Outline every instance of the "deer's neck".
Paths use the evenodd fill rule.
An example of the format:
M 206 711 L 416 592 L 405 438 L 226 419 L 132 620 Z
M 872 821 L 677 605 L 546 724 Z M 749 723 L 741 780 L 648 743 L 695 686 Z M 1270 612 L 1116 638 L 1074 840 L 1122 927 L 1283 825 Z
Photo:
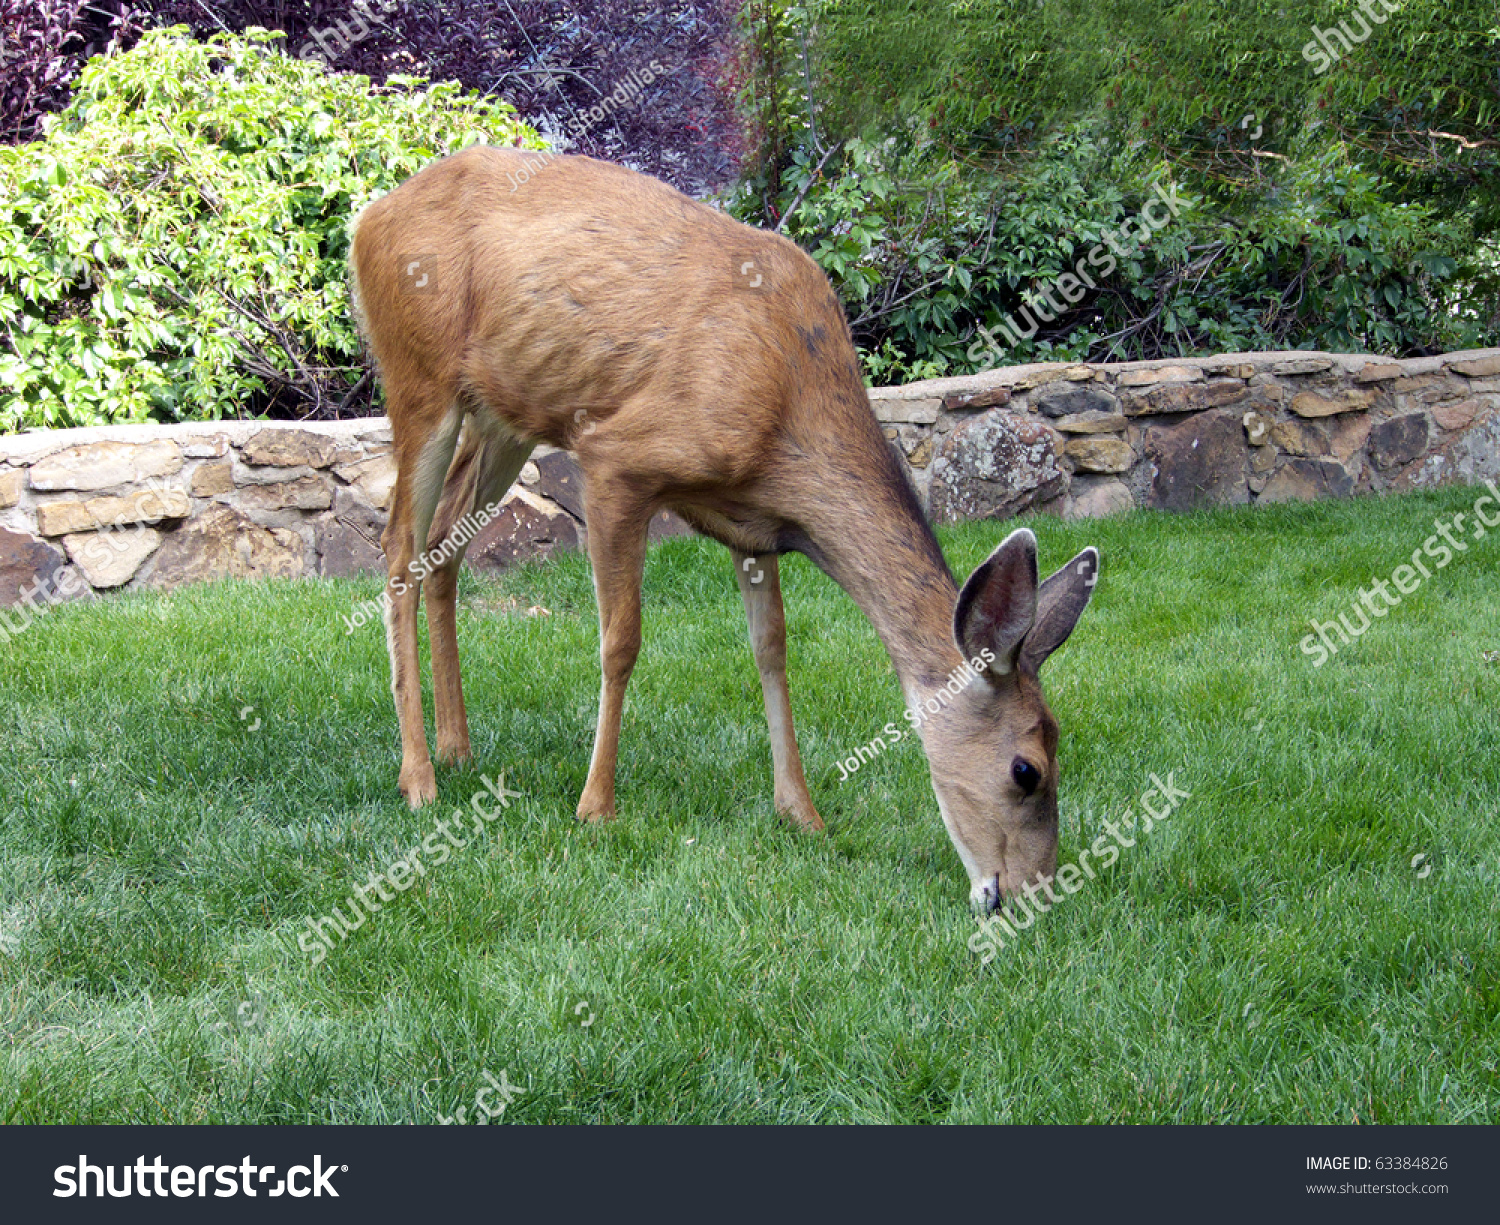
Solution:
M 903 472 L 867 408 L 860 388 L 863 423 L 838 440 L 838 462 L 825 466 L 820 512 L 808 525 L 812 559 L 850 595 L 872 624 L 890 656 L 909 703 L 924 697 L 945 683 L 964 662 L 951 630 L 958 590 L 939 545 Z

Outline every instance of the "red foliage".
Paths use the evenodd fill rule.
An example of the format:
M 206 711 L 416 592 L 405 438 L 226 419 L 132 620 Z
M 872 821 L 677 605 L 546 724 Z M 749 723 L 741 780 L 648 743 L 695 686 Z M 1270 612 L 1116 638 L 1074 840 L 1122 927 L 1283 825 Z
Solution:
M 553 133 L 576 131 L 578 116 L 655 61 L 665 69 L 638 98 L 582 133 L 569 150 L 628 163 L 696 195 L 727 183 L 737 171 L 742 148 L 731 79 L 736 3 L 730 0 L 449 0 L 440 6 L 411 0 L 318 0 L 293 5 L 282 0 L 158 0 L 149 19 L 150 25 L 188 24 L 199 36 L 258 25 L 287 32 L 289 54 L 319 45 L 331 69 L 365 74 L 378 83 L 395 73 L 411 73 L 503 96 L 533 123 Z
M 122 42 L 132 42 L 141 27 L 126 0 L 0 0 L 0 142 L 19 143 L 37 138 L 42 117 L 67 105 L 71 83 L 86 59 Z

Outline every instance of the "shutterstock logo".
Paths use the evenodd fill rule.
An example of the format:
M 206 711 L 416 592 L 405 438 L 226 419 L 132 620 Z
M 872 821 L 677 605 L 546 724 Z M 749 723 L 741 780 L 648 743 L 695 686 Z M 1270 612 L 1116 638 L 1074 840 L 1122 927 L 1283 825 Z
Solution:
M 247 1154 L 239 1165 L 166 1166 L 158 1154 L 151 1165 L 140 1155 L 133 1165 L 92 1165 L 84 1154 L 79 1156 L 77 1164 L 56 1167 L 54 1198 L 89 1197 L 92 1183 L 94 1197 L 207 1197 L 210 1176 L 218 1186 L 211 1192 L 214 1197 L 255 1196 L 261 1193 L 273 1198 L 287 1193 L 294 1197 L 339 1197 L 331 1181 L 335 1172 L 347 1171 L 348 1165 L 324 1165 L 321 1155 L 315 1155 L 312 1167 L 297 1164 L 288 1170 L 284 1179 L 276 1179 L 273 1185 L 265 1185 L 275 1176 L 275 1165 L 257 1167 Z

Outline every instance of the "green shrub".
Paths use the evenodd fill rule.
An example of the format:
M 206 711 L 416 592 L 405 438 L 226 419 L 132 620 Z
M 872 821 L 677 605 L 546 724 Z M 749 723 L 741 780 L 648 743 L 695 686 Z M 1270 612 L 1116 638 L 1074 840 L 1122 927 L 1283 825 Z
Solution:
M 1467 227 L 1430 204 L 1397 201 L 1395 188 L 1335 145 L 1275 165 L 1255 188 L 1226 195 L 1188 165 L 1171 167 L 1140 146 L 1121 148 L 1095 122 L 1057 133 L 1033 152 L 984 167 L 962 163 L 909 136 L 847 141 L 821 166 L 810 147 L 795 150 L 783 175 L 778 213 L 797 205 L 783 228 L 819 261 L 842 295 L 871 382 L 900 382 L 1028 361 L 1124 360 L 1193 353 L 1298 348 L 1409 354 L 1494 343 L 1493 302 L 1470 294 L 1484 272 Z M 1182 212 L 1127 257 L 1087 266 L 1097 284 L 1052 321 L 1042 321 L 1033 336 L 992 344 L 1002 322 L 1021 319 L 1025 297 L 1054 286 L 1112 232 L 1136 218 L 1159 184 L 1186 202 Z M 730 210 L 753 221 L 760 205 L 748 179 Z
M 1209 0 L 1198 8 L 1160 0 L 1046 0 L 1010 8 L 969 0 L 914 5 L 905 0 L 756 0 L 743 14 L 751 63 L 741 101 L 759 136 L 730 209 L 746 221 L 780 227 L 811 251 L 834 280 L 850 313 L 869 378 L 883 382 L 969 371 L 999 361 L 1142 358 L 1231 349 L 1301 348 L 1368 349 L 1404 355 L 1500 342 L 1500 146 L 1490 129 L 1500 106 L 1493 0 L 1456 0 L 1444 7 L 1410 0 L 1322 74 L 1306 50 L 1314 32 L 1350 16 L 1309 0 Z M 1033 335 L 996 349 L 982 332 L 1019 313 L 1025 296 L 1049 287 L 1169 180 L 1194 206 Z
M 475 142 L 542 144 L 507 104 L 459 93 L 459 86 L 392 78 L 392 88 L 372 92 L 367 78 L 334 75 L 283 54 L 264 30 L 196 44 L 179 29 L 150 32 L 130 53 L 92 60 L 79 79 L 74 100 L 38 142 L 0 150 L 0 430 L 218 418 L 266 411 L 327 413 L 358 384 L 362 369 L 345 286 L 348 220 L 359 207 L 435 158 Z

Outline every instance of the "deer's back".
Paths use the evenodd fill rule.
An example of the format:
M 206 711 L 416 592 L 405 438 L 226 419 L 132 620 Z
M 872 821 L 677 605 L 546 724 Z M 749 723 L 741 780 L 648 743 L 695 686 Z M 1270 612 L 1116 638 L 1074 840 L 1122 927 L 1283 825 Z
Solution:
M 641 429 L 690 428 L 708 413 L 722 430 L 766 432 L 783 426 L 798 389 L 810 381 L 858 378 L 851 341 L 836 298 L 821 271 L 793 243 L 746 227 L 649 177 L 591 159 L 476 146 L 430 166 L 363 211 L 350 253 L 365 327 L 387 384 L 435 380 L 488 407 L 524 436 L 570 446 L 581 409 L 598 424 L 637 404 L 653 416 Z

